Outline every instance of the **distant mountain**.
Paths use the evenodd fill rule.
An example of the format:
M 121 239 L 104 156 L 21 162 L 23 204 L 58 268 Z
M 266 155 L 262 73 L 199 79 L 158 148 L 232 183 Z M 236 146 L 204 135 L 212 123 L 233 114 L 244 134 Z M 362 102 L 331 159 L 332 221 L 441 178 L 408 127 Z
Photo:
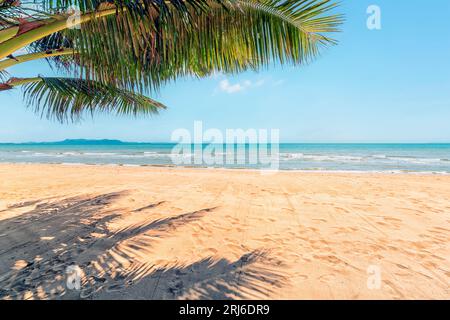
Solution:
M 100 140 L 80 139 L 67 139 L 62 141 L 56 142 L 52 142 L 48 144 L 63 145 L 117 145 L 128 144 L 125 142 L 123 142 L 119 140 L 99 139 Z
M 122 145 L 131 144 L 129 143 L 118 140 L 101 139 L 97 140 L 83 139 L 65 139 L 67 140 L 52 142 L 39 142 L 17 143 L 0 143 L 0 144 L 15 145 L 21 145 L 25 144 L 30 145 L 30 144 L 35 145 Z

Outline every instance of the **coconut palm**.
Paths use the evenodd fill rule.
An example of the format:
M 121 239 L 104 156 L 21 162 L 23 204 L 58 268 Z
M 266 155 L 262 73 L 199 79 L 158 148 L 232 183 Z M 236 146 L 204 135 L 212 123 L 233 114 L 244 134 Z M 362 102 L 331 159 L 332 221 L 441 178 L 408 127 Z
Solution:
M 185 76 L 203 77 L 215 73 L 235 73 L 247 70 L 258 70 L 275 63 L 296 65 L 309 62 L 320 53 L 321 49 L 337 43 L 328 34 L 338 31 L 343 16 L 334 12 L 337 4 L 330 0 L 58 0 L 37 0 L 26 2 L 15 0 L 0 0 L 0 90 L 9 90 L 22 85 L 27 104 L 43 115 L 63 121 L 77 119 L 85 112 L 95 113 L 99 111 L 114 112 L 120 114 L 152 114 L 166 107 L 162 104 L 145 96 L 156 92 L 163 84 Z M 36 59 L 45 59 L 67 77 L 51 78 L 33 75 L 29 78 L 15 78 L 8 74 L 7 68 Z

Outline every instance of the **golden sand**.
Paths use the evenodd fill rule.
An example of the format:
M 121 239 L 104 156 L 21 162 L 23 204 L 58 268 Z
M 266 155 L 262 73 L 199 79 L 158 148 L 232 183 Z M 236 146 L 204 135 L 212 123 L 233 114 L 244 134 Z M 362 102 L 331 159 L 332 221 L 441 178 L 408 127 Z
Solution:
M 283 172 L 267 175 L 245 170 L 162 168 L 146 167 L 35 165 L 0 165 L 0 299 L 106 299 L 136 298 L 141 299 L 383 299 L 450 298 L 450 176 L 384 174 Z M 81 271 L 81 291 L 67 287 L 67 266 L 76 265 Z

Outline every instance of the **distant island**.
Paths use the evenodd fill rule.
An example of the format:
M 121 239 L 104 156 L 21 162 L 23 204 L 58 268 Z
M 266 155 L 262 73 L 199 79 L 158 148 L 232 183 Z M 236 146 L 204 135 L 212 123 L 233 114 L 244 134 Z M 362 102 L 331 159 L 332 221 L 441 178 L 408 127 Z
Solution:
M 118 145 L 135 144 L 137 143 L 125 142 L 119 140 L 101 139 L 96 140 L 86 139 L 66 139 L 62 141 L 48 142 L 35 142 L 13 143 L 0 143 L 0 144 L 5 145 Z
M 0 146 L 17 145 L 53 145 L 70 146 L 77 145 L 75 146 L 92 145 L 167 145 L 174 145 L 178 142 L 134 142 L 109 139 L 66 139 L 61 141 L 39 142 L 0 142 Z M 450 143 L 445 142 L 408 142 L 404 143 L 398 142 L 371 142 L 367 143 L 355 142 L 331 143 L 297 142 L 280 142 L 280 145 L 311 145 L 324 146 L 324 145 L 335 146 L 343 145 L 362 146 L 375 145 L 384 146 L 448 146 Z M 204 142 L 204 146 L 210 143 Z

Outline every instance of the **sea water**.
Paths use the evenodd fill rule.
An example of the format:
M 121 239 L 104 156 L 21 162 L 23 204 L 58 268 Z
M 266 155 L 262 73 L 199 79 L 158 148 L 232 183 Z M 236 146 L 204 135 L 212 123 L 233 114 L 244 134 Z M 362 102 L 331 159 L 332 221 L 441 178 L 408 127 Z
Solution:
M 277 158 L 279 170 L 356 171 L 379 172 L 405 172 L 450 173 L 450 144 L 317 144 L 295 143 L 281 143 L 277 148 L 269 149 L 269 153 Z M 217 157 L 224 157 L 224 161 L 218 161 L 214 164 L 198 163 L 193 162 L 195 146 L 191 148 L 192 152 L 174 155 L 172 151 L 176 144 L 171 143 L 110 143 L 90 141 L 89 143 L 69 144 L 34 143 L 26 144 L 0 144 L 0 163 L 46 163 L 79 164 L 141 165 L 158 165 L 167 166 L 178 165 L 185 166 L 239 168 L 263 168 L 264 164 L 247 161 L 226 161 L 226 157 L 235 157 L 230 150 L 248 152 L 252 148 L 258 148 L 258 146 L 236 145 L 229 148 L 222 146 L 214 151 L 213 155 Z M 182 164 L 178 161 L 180 156 L 185 158 Z M 205 149 L 208 145 L 202 145 L 200 149 Z

